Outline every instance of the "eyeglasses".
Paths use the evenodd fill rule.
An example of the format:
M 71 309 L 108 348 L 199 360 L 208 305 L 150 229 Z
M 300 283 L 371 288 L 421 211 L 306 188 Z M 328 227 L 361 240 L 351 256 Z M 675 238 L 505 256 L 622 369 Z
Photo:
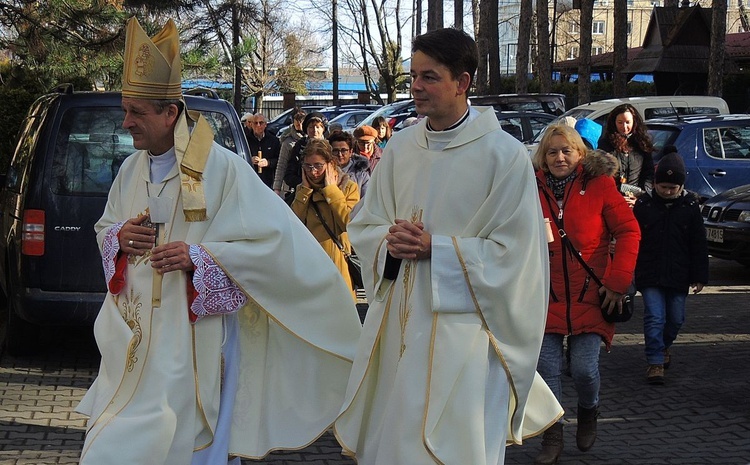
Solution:
M 303 162 L 302 167 L 305 171 L 314 171 L 312 170 L 318 171 L 322 171 L 326 166 L 326 165 L 322 163 L 318 163 L 312 164 L 304 163 Z
M 266 122 L 264 121 L 254 121 L 256 122 L 252 122 L 252 124 L 257 125 L 266 125 Z
M 350 152 L 350 149 L 346 148 L 342 148 L 340 149 L 332 149 L 332 154 L 336 155 L 341 154 L 345 154 Z

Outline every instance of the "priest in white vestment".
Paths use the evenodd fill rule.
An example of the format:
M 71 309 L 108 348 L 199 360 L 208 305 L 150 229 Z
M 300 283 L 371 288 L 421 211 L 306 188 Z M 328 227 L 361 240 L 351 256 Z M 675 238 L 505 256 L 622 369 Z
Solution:
M 530 159 L 524 146 L 501 129 L 492 108 L 470 108 L 465 97 L 477 65 L 476 44 L 466 33 L 451 29 L 441 29 L 416 38 L 412 46 L 411 87 L 418 113 L 428 116 L 415 125 L 394 134 L 374 172 L 361 208 L 348 227 L 352 243 L 362 261 L 365 286 L 370 304 L 341 413 L 335 424 L 335 432 L 347 455 L 355 456 L 359 465 L 503 464 L 506 443 L 520 444 L 524 438 L 540 433 L 562 415 L 561 407 L 535 370 L 545 326 L 549 284 L 546 236 Z
M 212 129 L 202 116 L 188 112 L 181 97 L 178 33 L 172 20 L 151 40 L 133 18 L 127 29 L 123 87 L 124 128 L 132 134 L 136 151 L 122 165 L 110 191 L 105 211 L 96 228 L 109 290 L 93 328 L 102 357 L 98 376 L 76 410 L 90 416 L 80 462 L 84 465 L 196 465 L 239 464 L 239 457 L 260 459 L 273 450 L 304 448 L 330 428 L 340 408 L 361 328 L 349 290 L 337 270 L 308 231 L 278 197 L 263 184 L 244 159 L 214 143 Z

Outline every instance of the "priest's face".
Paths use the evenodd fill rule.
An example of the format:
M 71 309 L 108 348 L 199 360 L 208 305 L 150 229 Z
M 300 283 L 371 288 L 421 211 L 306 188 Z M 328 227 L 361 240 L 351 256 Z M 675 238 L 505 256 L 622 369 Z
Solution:
M 176 105 L 170 103 L 166 108 L 160 109 L 152 100 L 123 97 L 122 102 L 122 108 L 125 114 L 122 127 L 130 132 L 133 139 L 133 146 L 140 150 L 147 150 L 154 155 L 161 155 L 174 146 L 174 127 L 179 111 Z
M 417 114 L 428 116 L 432 128 L 438 130 L 444 129 L 458 121 L 467 109 L 466 91 L 470 82 L 470 77 L 468 73 L 463 73 L 455 79 L 449 69 L 444 65 L 421 51 L 415 51 L 412 56 L 411 69 L 410 73 L 412 81 L 411 90 L 416 108 Z
M 550 139 L 545 155 L 545 160 L 548 168 L 553 177 L 557 179 L 563 179 L 570 175 L 575 170 L 582 158 L 582 154 L 562 135 L 553 135 Z

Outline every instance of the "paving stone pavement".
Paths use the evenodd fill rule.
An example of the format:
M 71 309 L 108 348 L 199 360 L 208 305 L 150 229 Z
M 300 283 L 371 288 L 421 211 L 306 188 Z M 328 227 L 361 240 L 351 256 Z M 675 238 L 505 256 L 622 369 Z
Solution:
M 601 354 L 601 413 L 597 443 L 588 453 L 581 453 L 575 447 L 575 396 L 570 378 L 565 379 L 564 406 L 570 412 L 566 415 L 565 450 L 559 464 L 564 465 L 659 465 L 664 464 L 701 465 L 705 464 L 750 465 L 750 270 L 734 263 L 711 259 L 712 284 L 703 293 L 687 298 L 687 320 L 672 351 L 673 359 L 664 387 L 645 384 L 645 375 L 640 296 L 633 320 L 619 326 L 611 352 Z M 16 358 L 3 354 L 0 358 L 0 465 L 43 464 L 77 464 L 83 439 L 85 418 L 71 411 L 96 376 L 98 357 L 89 329 L 57 328 L 47 334 L 49 348 L 35 357 Z M 304 450 L 273 453 L 261 461 L 243 461 L 243 465 L 259 464 L 278 465 L 306 464 L 319 465 L 353 465 L 355 461 L 340 456 L 340 449 L 332 435 L 326 434 Z M 539 448 L 540 438 L 531 438 L 521 446 L 509 447 L 506 456 L 506 465 L 531 464 Z

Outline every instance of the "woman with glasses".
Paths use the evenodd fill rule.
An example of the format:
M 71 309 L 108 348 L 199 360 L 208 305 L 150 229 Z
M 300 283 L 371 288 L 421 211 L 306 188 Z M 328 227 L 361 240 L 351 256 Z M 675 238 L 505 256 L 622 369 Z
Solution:
M 360 198 L 358 184 L 339 168 L 333 157 L 331 146 L 327 140 L 310 139 L 305 147 L 302 160 L 302 181 L 296 188 L 292 209 L 329 255 L 352 290 L 352 282 L 344 254 L 340 247 L 351 254 L 351 246 L 346 232 L 352 210 Z M 356 298 L 353 289 L 352 296 Z
M 353 132 L 353 135 L 356 140 L 356 144 L 355 153 L 361 155 L 369 160 L 369 168 L 371 174 L 373 172 L 382 155 L 382 149 L 376 145 L 376 140 L 378 136 L 378 132 L 375 128 L 365 125 L 356 128 Z
M 329 143 L 331 144 L 333 157 L 338 163 L 338 165 L 344 173 L 348 174 L 350 178 L 356 182 L 359 188 L 360 198 L 364 197 L 368 183 L 370 179 L 369 161 L 364 157 L 354 153 L 354 139 L 348 132 L 334 132 L 328 138 Z

